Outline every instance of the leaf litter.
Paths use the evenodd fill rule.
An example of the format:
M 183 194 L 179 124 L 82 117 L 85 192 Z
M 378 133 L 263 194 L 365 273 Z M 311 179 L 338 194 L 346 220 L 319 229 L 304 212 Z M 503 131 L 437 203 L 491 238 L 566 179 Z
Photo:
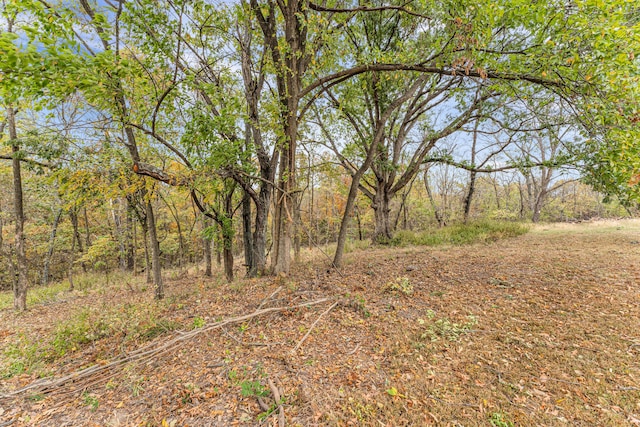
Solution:
M 638 222 L 624 222 L 593 233 L 594 224 L 539 227 L 526 235 L 493 243 L 460 247 L 379 249 L 350 253 L 340 274 L 326 268 L 324 259 L 309 254 L 289 277 L 269 277 L 239 281 L 231 285 L 204 281 L 195 274 L 171 282 L 168 303 L 156 306 L 158 317 L 182 326 L 141 340 L 125 341 L 118 333 L 95 340 L 51 362 L 42 362 L 38 371 L 7 377 L 0 384 L 0 425 L 37 426 L 259 426 L 284 425 L 298 426 L 505 425 L 639 425 L 640 409 L 640 253 L 631 243 L 638 235 Z M 25 317 L 7 310 L 0 312 L 0 346 L 5 352 L 21 334 L 45 337 L 55 333 L 55 324 L 73 315 L 79 307 L 117 307 L 134 302 L 152 304 L 151 294 L 111 288 L 32 308 Z M 96 374 L 81 376 L 82 369 L 94 369 Z M 147 351 L 158 351 L 150 357 L 134 357 Z M 167 346 L 174 339 L 183 345 Z

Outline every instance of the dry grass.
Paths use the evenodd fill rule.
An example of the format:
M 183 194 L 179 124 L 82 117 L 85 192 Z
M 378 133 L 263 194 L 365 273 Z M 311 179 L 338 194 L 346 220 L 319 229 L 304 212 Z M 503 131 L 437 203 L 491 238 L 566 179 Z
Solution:
M 39 397 L 0 402 L 0 421 L 15 421 L 13 425 L 59 426 L 64 425 L 181 425 L 274 425 L 276 414 L 263 414 L 253 393 L 270 390 L 267 379 L 273 379 L 282 392 L 288 425 L 442 426 L 577 425 L 631 426 L 640 424 L 640 220 L 584 224 L 536 226 L 530 234 L 493 243 L 460 247 L 379 249 L 351 253 L 341 274 L 327 268 L 326 258 L 307 258 L 291 276 L 240 281 L 230 286 L 192 276 L 169 283 L 168 290 L 174 299 L 159 309 L 158 317 L 168 317 L 187 326 L 197 318 L 207 321 L 254 311 L 258 306 L 286 306 L 326 296 L 340 296 L 341 303 L 316 322 L 331 304 L 270 315 L 225 331 L 214 331 L 189 345 L 147 364 L 126 367 L 105 384 L 79 390 L 68 387 L 39 401 Z M 150 293 L 116 288 L 34 308 L 27 316 L 0 311 L 4 347 L 13 341 L 17 329 L 44 336 L 53 332 L 52 319 L 63 319 L 82 306 L 116 305 L 150 300 Z M 96 351 L 116 348 L 122 337 L 108 337 L 46 368 L 59 376 L 86 365 Z M 35 376 L 23 375 L 6 380 L 1 387 L 11 389 L 31 382 Z M 299 351 L 291 352 L 314 325 Z M 283 289 L 265 302 L 276 289 Z

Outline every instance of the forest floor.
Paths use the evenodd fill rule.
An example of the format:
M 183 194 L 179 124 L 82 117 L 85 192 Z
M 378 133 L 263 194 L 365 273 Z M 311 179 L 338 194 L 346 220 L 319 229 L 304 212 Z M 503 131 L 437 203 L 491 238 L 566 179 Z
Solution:
M 20 315 L 8 309 L 0 311 L 0 346 L 4 376 L 0 388 L 0 426 L 192 426 L 278 426 L 280 416 L 288 426 L 554 426 L 559 425 L 608 426 L 640 425 L 640 220 L 627 220 L 565 225 L 538 225 L 525 235 L 487 244 L 431 248 L 421 247 L 371 249 L 349 253 L 341 273 L 327 268 L 327 259 L 309 255 L 290 276 L 240 280 L 230 285 L 195 274 L 167 280 L 167 300 L 153 303 L 151 290 L 134 281 L 63 294 Z M 90 374 L 77 375 L 63 384 L 51 382 L 88 366 L 98 367 Z M 28 392 L 9 397 L 10 391 L 44 380 Z M 330 299 L 308 307 L 299 305 L 325 298 Z M 277 312 L 268 308 L 298 307 Z

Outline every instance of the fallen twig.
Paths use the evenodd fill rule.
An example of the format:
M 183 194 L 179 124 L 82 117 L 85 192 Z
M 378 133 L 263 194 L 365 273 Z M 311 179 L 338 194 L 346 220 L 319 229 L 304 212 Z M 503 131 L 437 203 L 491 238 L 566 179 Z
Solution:
M 269 412 L 271 408 L 268 406 L 260 396 L 257 396 L 257 400 L 260 407 L 264 412 Z
M 296 352 L 301 346 L 308 337 L 315 326 L 323 316 L 334 308 L 338 303 L 338 301 L 335 301 L 329 308 L 319 315 L 319 316 L 314 322 L 309 329 L 302 339 L 301 339 L 293 350 L 293 352 Z
M 359 342 L 354 349 L 347 353 L 345 354 L 350 355 L 351 355 L 355 354 L 360 347 L 361 345 Z
M 239 344 L 243 346 L 265 346 L 278 345 L 282 345 L 283 343 L 274 343 L 252 342 L 245 342 L 236 337 L 229 332 L 223 327 L 221 328 L 223 332 L 228 336 Z
M 276 404 L 278 409 L 278 413 L 279 427 L 285 427 L 285 418 L 284 409 L 282 405 L 281 396 L 279 390 L 271 379 L 272 378 L 268 378 L 268 384 L 271 390 Z
M 0 399 L 6 399 L 15 397 L 29 391 L 36 391 L 42 394 L 51 393 L 57 388 L 69 383 L 85 380 L 99 373 L 105 372 L 131 362 L 142 362 L 159 356 L 175 349 L 197 336 L 224 326 L 248 320 L 261 315 L 320 304 L 332 300 L 328 298 L 323 298 L 318 300 L 302 303 L 295 306 L 267 308 L 255 311 L 251 313 L 219 321 L 212 324 L 174 337 L 160 345 L 153 343 L 131 353 L 127 356 L 102 365 L 95 365 L 69 374 L 57 379 L 49 380 L 39 380 L 19 389 L 6 393 L 0 394 Z
M 279 292 L 283 289 L 282 286 L 280 286 L 272 293 L 267 297 L 261 301 L 261 302 L 257 308 L 256 311 L 260 310 L 266 303 L 270 300 Z

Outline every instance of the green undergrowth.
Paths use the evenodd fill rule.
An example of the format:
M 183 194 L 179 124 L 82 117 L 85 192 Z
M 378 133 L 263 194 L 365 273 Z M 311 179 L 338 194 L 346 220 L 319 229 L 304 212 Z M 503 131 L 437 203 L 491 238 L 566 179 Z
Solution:
M 51 303 L 62 300 L 74 295 L 84 295 L 93 290 L 103 290 L 108 287 L 119 286 L 126 287 L 130 286 L 138 288 L 143 279 L 141 276 L 135 277 L 128 272 L 114 271 L 109 274 L 109 284 L 104 273 L 96 272 L 88 272 L 75 275 L 73 279 L 74 283 L 74 288 L 71 292 L 68 279 L 52 283 L 46 286 L 36 286 L 28 288 L 27 299 L 27 307 L 31 307 L 35 305 Z M 13 291 L 4 291 L 0 293 L 0 310 L 9 309 L 13 307 Z
M 394 246 L 421 245 L 429 246 L 448 245 L 463 245 L 468 244 L 493 242 L 502 239 L 522 235 L 528 232 L 529 228 L 526 224 L 513 222 L 481 221 L 467 224 L 459 224 L 438 228 L 434 228 L 418 232 L 403 230 L 397 232 L 393 239 L 389 243 Z
M 56 301 L 63 297 L 63 296 L 69 287 L 68 282 L 59 282 L 46 286 L 42 286 L 29 289 L 27 296 L 27 306 Z M 0 293 L 0 310 L 9 309 L 13 307 L 13 291 L 5 291 Z
M 453 342 L 458 341 L 462 335 L 469 333 L 478 322 L 477 318 L 472 315 L 467 316 L 466 322 L 460 323 L 453 322 L 446 317 L 438 318 L 433 310 L 427 310 L 426 315 L 427 320 L 422 319 L 418 319 L 418 323 L 425 329 L 420 335 L 420 340 L 423 341 L 427 339 L 431 341 L 437 341 L 441 339 Z
M 68 354 L 95 344 L 102 339 L 108 337 L 117 337 L 121 347 L 148 341 L 160 335 L 181 327 L 180 323 L 159 316 L 167 302 L 143 302 L 134 304 L 128 303 L 117 307 L 83 308 L 77 311 L 67 319 L 57 324 L 53 332 L 46 336 L 33 336 L 19 333 L 14 342 L 5 347 L 4 354 L 0 363 L 0 378 L 7 378 L 25 373 L 47 376 L 46 364 L 54 362 Z M 107 352 L 96 357 L 110 357 L 108 345 L 102 350 Z

